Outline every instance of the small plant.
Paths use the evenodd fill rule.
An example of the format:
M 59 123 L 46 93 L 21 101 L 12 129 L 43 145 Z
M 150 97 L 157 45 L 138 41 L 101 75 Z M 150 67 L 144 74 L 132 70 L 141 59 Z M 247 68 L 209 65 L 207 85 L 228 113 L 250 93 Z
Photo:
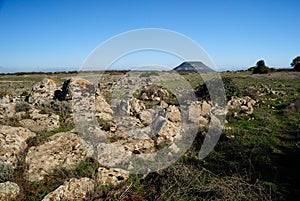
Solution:
M 11 166 L 3 163 L 0 163 L 0 182 L 5 182 L 9 180 L 10 180 L 11 177 L 13 173 L 13 170 Z
M 232 96 L 237 96 L 237 97 L 241 96 L 241 93 L 239 89 L 230 77 L 225 77 L 221 79 L 223 80 L 213 79 L 212 79 L 203 84 L 198 86 L 195 91 L 196 96 L 200 99 L 203 100 L 210 100 L 210 99 L 211 96 L 216 97 L 220 97 L 222 94 L 223 96 L 222 90 L 222 86 L 224 87 L 227 101 L 228 100 L 230 100 Z M 207 85 L 211 89 L 213 89 L 214 90 L 208 91 Z
M 155 71 L 151 71 L 149 72 L 145 72 L 140 75 L 140 77 L 148 77 L 155 76 L 159 76 L 159 73 Z
M 17 103 L 15 108 L 16 112 L 29 112 L 30 108 L 31 110 L 31 105 L 28 103 L 24 102 L 21 102 Z
M 21 93 L 23 94 L 19 95 L 25 97 L 29 96 L 29 93 L 27 91 L 25 91 Z
M 100 119 L 98 121 L 99 125 L 103 130 L 108 131 L 109 131 L 111 126 L 111 122 L 106 120 Z

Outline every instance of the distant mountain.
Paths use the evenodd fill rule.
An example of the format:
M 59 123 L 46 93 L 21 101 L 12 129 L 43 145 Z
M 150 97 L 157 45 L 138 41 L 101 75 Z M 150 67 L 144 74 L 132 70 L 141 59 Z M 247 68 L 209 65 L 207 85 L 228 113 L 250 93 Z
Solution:
M 174 71 L 183 72 L 198 72 L 202 73 L 209 72 L 215 72 L 215 71 L 207 66 L 203 63 L 199 61 L 196 61 L 192 62 L 184 62 L 178 66 L 173 69 Z

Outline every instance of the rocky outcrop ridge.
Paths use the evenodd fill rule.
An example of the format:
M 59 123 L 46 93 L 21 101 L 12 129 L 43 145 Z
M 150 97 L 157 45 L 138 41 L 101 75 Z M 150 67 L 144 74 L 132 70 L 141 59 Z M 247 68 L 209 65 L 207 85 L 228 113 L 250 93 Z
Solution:
M 2 125 L 0 125 L 0 163 L 3 163 L 12 166 L 14 169 L 17 165 L 19 160 L 19 156 L 24 152 L 27 147 L 26 139 L 27 140 L 28 139 L 36 136 L 36 134 L 25 128 L 19 127 L 14 127 Z
M 72 132 L 62 132 L 54 135 L 48 138 L 48 142 L 40 145 L 31 147 L 28 152 L 25 160 L 29 167 L 27 172 L 27 176 L 28 180 L 33 181 L 38 181 L 43 179 L 45 175 L 50 173 L 58 168 L 64 168 L 69 169 L 74 168 L 81 162 L 85 159 L 92 156 L 92 150 L 88 150 L 83 146 L 84 142 L 79 136 Z

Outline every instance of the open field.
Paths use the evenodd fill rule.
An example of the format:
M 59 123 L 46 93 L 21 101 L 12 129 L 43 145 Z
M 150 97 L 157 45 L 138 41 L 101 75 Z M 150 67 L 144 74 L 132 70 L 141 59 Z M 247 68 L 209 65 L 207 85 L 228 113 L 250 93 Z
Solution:
M 78 200 L 218 200 L 297 200 L 300 195 L 300 160 L 300 72 L 275 72 L 267 74 L 254 74 L 246 72 L 226 72 L 218 74 L 223 78 L 226 94 L 234 100 L 247 100 L 247 102 L 229 109 L 226 115 L 226 123 L 216 147 L 203 161 L 198 158 L 198 154 L 208 129 L 208 122 L 199 127 L 197 135 L 188 149 L 174 164 L 149 174 L 128 174 L 128 178 L 124 175 L 120 182 L 103 184 L 102 177 L 97 176 L 101 167 L 107 166 L 92 158 L 88 153 L 79 155 L 72 166 L 57 165 L 51 171 L 44 164 L 29 157 L 33 153 L 44 155 L 38 151 L 48 144 L 61 142 L 54 138 L 64 132 L 68 133 L 67 138 L 77 142 L 74 121 L 68 93 L 63 89 L 76 91 L 75 85 L 87 89 L 90 83 L 81 81 L 67 81 L 73 77 L 77 77 L 77 74 L 44 74 L 0 75 L 1 116 L 1 124 L 10 127 L 25 127 L 35 134 L 23 141 L 27 145 L 18 151 L 17 162 L 9 173 L 4 172 L 4 167 L 0 171 L 0 182 L 12 181 L 18 185 L 20 190 L 13 200 L 41 200 L 71 178 L 81 179 L 86 177 L 92 180 L 95 184 L 94 188 L 86 193 L 85 197 Z M 136 148 L 137 141 L 126 132 L 122 133 L 127 124 L 131 123 L 139 129 L 147 128 L 146 118 L 142 118 L 142 114 L 148 114 L 155 111 L 155 107 L 162 106 L 162 102 L 166 103 L 166 118 L 171 115 L 166 121 L 176 129 L 181 120 L 175 120 L 180 112 L 177 100 L 172 92 L 181 90 L 179 82 L 176 78 L 166 79 L 135 91 L 133 103 L 129 100 L 131 120 L 120 125 L 115 120 L 116 113 L 111 101 L 119 95 L 113 91 L 117 82 L 124 77 L 125 72 L 106 72 L 100 76 L 94 73 L 80 73 L 79 77 L 99 84 L 99 102 L 97 121 L 102 131 L 108 136 L 110 142 L 120 145 L 132 146 L 132 153 L 140 155 L 153 152 L 169 145 L 166 136 L 160 145 L 159 134 L 148 140 L 155 145 L 139 144 L 142 148 Z M 198 95 L 204 83 L 199 75 L 192 73 L 186 73 L 179 77 L 185 79 L 195 91 L 199 102 L 203 105 L 203 100 Z M 9 150 L 9 140 L 3 138 L 0 150 L 0 168 L 10 163 L 4 156 Z M 135 77 L 145 79 L 168 75 L 166 72 L 145 72 Z M 30 169 L 40 171 L 31 165 L 36 162 L 40 164 L 45 174 L 41 172 L 40 179 L 35 179 L 36 175 L 30 175 Z M 50 126 L 37 123 L 41 118 L 44 122 L 48 119 L 57 123 Z M 58 155 L 63 158 L 64 151 L 53 148 L 54 158 Z M 72 144 L 70 157 L 77 156 L 76 144 Z M 42 93 L 31 88 L 40 81 Z M 209 112 L 202 116 L 211 122 L 213 112 Z M 5 127 L 1 127 L 0 140 L 5 134 Z M 213 111 L 214 105 L 207 101 L 210 110 Z M 131 85 L 136 85 L 135 81 L 130 81 Z M 47 82 L 43 83 L 44 78 L 48 78 Z M 48 93 L 53 96 L 43 96 Z M 26 125 L 28 121 L 32 126 Z M 124 89 L 130 85 L 124 85 Z

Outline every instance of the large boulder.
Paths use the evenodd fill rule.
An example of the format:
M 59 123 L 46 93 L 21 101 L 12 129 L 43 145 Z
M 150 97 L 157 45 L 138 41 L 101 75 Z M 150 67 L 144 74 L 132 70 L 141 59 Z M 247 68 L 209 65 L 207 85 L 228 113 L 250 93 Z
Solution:
M 49 78 L 44 78 L 42 81 L 34 85 L 28 97 L 28 102 L 36 105 L 40 105 L 50 100 L 53 100 L 54 98 L 55 91 L 58 89 L 56 84 L 55 81 Z
M 29 167 L 26 173 L 28 181 L 36 181 L 43 180 L 44 176 L 52 172 L 58 168 L 62 168 L 71 169 L 76 167 L 80 163 L 87 158 L 93 155 L 92 149 L 88 149 L 85 142 L 77 135 L 71 131 L 69 132 L 58 133 L 48 138 L 47 142 L 38 146 L 34 146 L 30 148 L 27 154 L 25 161 Z
M 17 166 L 19 159 L 20 154 L 24 152 L 28 145 L 27 146 L 26 140 L 32 137 L 36 137 L 36 134 L 25 128 L 19 127 L 15 127 L 0 125 L 0 162 L 10 166 L 14 168 Z
M 113 111 L 111 107 L 107 102 L 104 97 L 101 93 L 99 89 L 96 90 L 95 105 L 95 114 L 98 118 L 103 120 L 106 121 L 112 121 L 113 119 Z
M 62 201 L 71 200 L 82 201 L 87 200 L 87 198 L 88 194 L 94 191 L 94 187 L 95 185 L 93 180 L 85 177 L 79 179 L 73 178 L 66 182 L 55 190 L 47 195 L 46 195 L 42 201 Z

